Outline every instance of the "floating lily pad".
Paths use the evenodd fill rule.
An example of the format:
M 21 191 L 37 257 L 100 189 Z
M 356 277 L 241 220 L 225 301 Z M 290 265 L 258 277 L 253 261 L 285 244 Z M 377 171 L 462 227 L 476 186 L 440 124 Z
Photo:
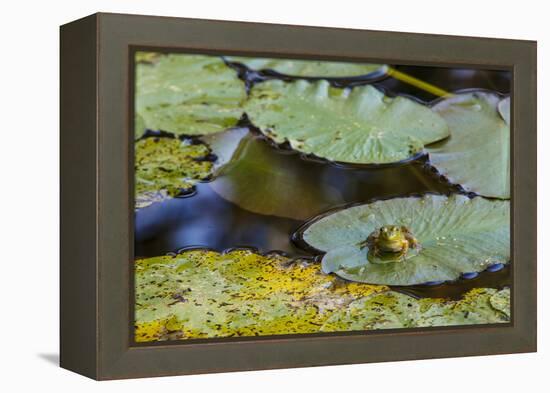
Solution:
M 449 135 L 448 127 L 444 120 L 429 108 L 405 97 L 390 98 L 372 86 L 362 86 L 351 89 L 332 88 L 326 80 L 313 83 L 302 80 L 291 83 L 279 81 L 269 81 L 257 84 L 252 88 L 250 98 L 245 107 L 247 113 L 251 120 L 266 135 L 278 143 L 288 142 L 293 149 L 327 159 L 331 161 L 362 164 L 380 164 L 393 163 L 413 158 L 423 150 L 424 145 L 441 140 Z
M 270 215 L 295 219 L 305 219 L 321 212 L 334 205 L 343 203 L 343 199 L 338 189 L 328 184 L 319 184 L 306 167 L 297 167 L 294 160 L 301 160 L 297 157 L 289 157 L 288 153 L 278 151 L 268 144 L 263 137 L 248 135 L 242 139 L 230 162 L 217 173 L 216 180 L 208 185 L 220 196 L 246 210 L 265 215 Z
M 233 56 L 226 58 L 228 61 L 240 63 L 255 71 L 262 71 L 271 70 L 283 75 L 298 77 L 344 78 L 350 78 L 363 76 L 366 78 L 377 78 L 386 74 L 388 70 L 388 65 L 364 63 L 305 60 L 270 58 L 258 58 Z
M 451 131 L 451 137 L 441 143 L 428 147 L 430 162 L 441 174 L 448 178 L 451 183 L 459 184 L 467 191 L 486 196 L 506 199 L 510 199 L 510 139 L 509 116 L 509 98 L 502 99 L 496 94 L 485 92 L 467 92 L 457 94 L 438 103 L 433 107 L 447 122 Z
M 226 253 L 203 250 L 188 250 L 174 256 L 166 256 L 144 259 L 136 261 L 136 341 L 148 341 L 174 339 L 284 334 L 317 332 L 324 321 L 335 311 L 357 299 L 376 292 L 388 290 L 387 287 L 344 282 L 332 276 L 323 275 L 320 271 L 319 264 L 302 261 L 291 262 L 288 258 L 278 255 L 262 256 L 248 250 L 237 250 Z
M 467 293 L 463 299 L 456 301 L 448 301 L 441 299 L 416 299 L 394 291 L 388 291 L 373 294 L 357 300 L 333 314 L 321 327 L 322 331 L 363 330 L 407 328 L 413 328 L 437 326 L 450 326 L 480 324 L 509 323 L 509 289 L 498 290 L 489 288 L 476 288 Z M 501 308 L 493 307 L 491 299 L 496 297 L 501 298 L 508 306 Z
M 212 56 L 178 54 L 162 55 L 152 64 L 136 64 L 136 112 L 143 118 L 146 128 L 156 131 L 161 130 L 177 134 L 193 135 L 219 132 L 235 125 L 242 115 L 241 103 L 246 97 L 245 85 L 238 77 L 236 72 L 225 64 L 220 58 Z
M 309 246 L 326 253 L 322 259 L 323 272 L 336 274 L 348 280 L 377 284 L 394 285 L 414 285 L 434 281 L 446 281 L 458 279 L 462 273 L 479 272 L 496 263 L 507 264 L 510 258 L 510 206 L 508 201 L 498 200 L 488 200 L 480 197 L 472 198 L 457 194 L 449 197 L 440 195 L 426 195 L 422 197 L 397 198 L 341 209 L 308 223 L 302 233 L 302 238 Z M 398 256 L 392 261 L 381 263 L 375 258 L 371 258 L 370 246 L 365 240 L 385 225 L 405 226 L 418 242 L 418 248 Z
M 187 140 L 182 141 L 176 138 L 161 137 L 163 138 L 148 137 L 135 142 L 135 189 L 136 193 L 135 202 L 136 208 L 142 208 L 156 202 L 173 197 L 190 190 L 197 182 L 210 176 L 213 168 L 212 162 L 204 161 L 204 157 L 209 157 L 210 151 L 204 144 L 197 144 Z

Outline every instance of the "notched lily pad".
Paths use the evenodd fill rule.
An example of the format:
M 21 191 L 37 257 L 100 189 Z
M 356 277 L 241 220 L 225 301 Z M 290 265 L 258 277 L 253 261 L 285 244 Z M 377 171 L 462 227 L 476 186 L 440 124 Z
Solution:
M 502 99 L 497 94 L 479 91 L 459 93 L 436 104 L 433 109 L 447 121 L 451 132 L 451 137 L 441 143 L 427 147 L 431 164 L 452 183 L 461 185 L 466 191 L 489 197 L 510 199 L 510 155 L 509 98 Z
M 155 202 L 159 202 L 165 199 L 177 196 L 191 189 L 197 182 L 210 176 L 213 169 L 213 163 L 204 159 L 209 157 L 210 151 L 206 145 L 194 143 L 192 141 L 166 137 L 148 137 L 135 142 L 135 207 L 139 209 L 147 206 Z
M 236 250 L 226 253 L 204 250 L 188 250 L 174 256 L 155 257 L 136 261 L 136 342 L 177 339 L 305 333 L 318 332 L 322 324 L 333 312 L 362 297 L 388 289 L 387 287 L 344 282 L 332 276 L 323 275 L 320 271 L 319 264 L 300 261 L 291 262 L 288 258 L 275 254 L 264 257 L 249 250 Z
M 346 307 L 334 313 L 321 327 L 322 331 L 362 330 L 385 329 L 429 327 L 434 326 L 452 326 L 478 324 L 507 323 L 509 319 L 509 289 L 498 290 L 490 288 L 476 288 L 467 293 L 463 299 L 455 301 L 428 298 L 419 300 L 397 292 L 389 291 L 373 294 L 352 302 Z M 498 309 L 492 306 L 492 299 L 497 297 L 507 301 L 508 306 Z
M 180 54 L 172 54 L 159 56 L 153 64 L 138 63 L 136 67 L 136 112 L 143 118 L 146 128 L 156 131 L 160 130 L 178 134 L 192 135 L 205 134 L 222 131 L 235 125 L 243 113 L 241 103 L 246 97 L 245 85 L 238 77 L 236 71 L 227 66 L 220 58 L 211 56 Z
M 286 76 L 298 77 L 345 78 L 364 77 L 367 79 L 381 77 L 387 73 L 388 69 L 387 65 L 365 63 L 303 60 L 271 58 L 257 58 L 249 57 L 231 56 L 225 58 L 231 62 L 238 62 L 255 71 L 263 71 L 270 70 Z
M 435 281 L 448 281 L 457 279 L 464 273 L 479 272 L 496 263 L 508 264 L 510 257 L 510 201 L 498 200 L 488 200 L 481 197 L 471 198 L 457 194 L 449 197 L 441 195 L 427 195 L 420 197 L 396 198 L 342 209 L 313 220 L 298 232 L 308 245 L 325 253 L 322 259 L 323 270 L 349 280 L 374 284 L 397 285 L 415 285 Z M 414 247 L 407 241 L 408 251 L 414 248 L 413 253 L 396 247 L 395 254 L 386 251 L 384 263 L 371 257 L 372 243 L 367 240 L 383 227 L 388 225 L 406 228 L 418 244 Z M 385 241 L 391 245 L 404 239 L 396 235 Z
M 269 81 L 257 84 L 252 88 L 249 101 L 245 105 L 246 111 L 252 122 L 266 135 L 277 143 L 288 142 L 293 149 L 337 162 L 361 164 L 384 164 L 398 162 L 412 158 L 422 152 L 424 145 L 446 138 L 449 134 L 447 125 L 443 119 L 429 108 L 408 98 L 402 97 L 390 98 L 372 86 L 362 86 L 351 89 L 332 88 L 327 81 L 309 82 L 301 80 L 295 82 Z

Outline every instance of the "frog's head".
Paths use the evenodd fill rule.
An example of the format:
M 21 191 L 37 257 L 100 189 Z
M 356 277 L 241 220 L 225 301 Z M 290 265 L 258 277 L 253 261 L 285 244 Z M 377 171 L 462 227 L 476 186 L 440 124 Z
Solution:
M 399 241 L 405 238 L 405 232 L 403 227 L 394 225 L 385 225 L 380 228 L 379 233 L 379 239 L 386 242 Z

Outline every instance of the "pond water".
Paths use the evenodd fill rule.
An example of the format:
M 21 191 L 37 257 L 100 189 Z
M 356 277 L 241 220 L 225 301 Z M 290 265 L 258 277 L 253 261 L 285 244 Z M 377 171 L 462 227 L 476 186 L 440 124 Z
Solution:
M 362 203 L 378 199 L 429 192 L 445 194 L 458 191 L 455 187 L 444 182 L 425 165 L 425 156 L 397 166 L 373 168 L 346 167 L 304 158 L 297 153 L 271 145 L 251 127 L 249 133 L 241 142 L 232 163 L 224 168 L 214 180 L 197 184 L 194 194 L 157 203 L 137 211 L 135 217 L 135 258 L 158 256 L 192 247 L 208 248 L 220 251 L 237 247 L 252 247 L 263 253 L 277 251 L 296 257 L 315 258 L 313 254 L 292 240 L 292 234 L 308 219 L 343 204 Z M 462 88 L 489 88 L 505 94 L 509 89 L 509 73 L 501 72 L 418 67 L 397 67 L 401 70 L 447 90 Z M 394 288 L 417 297 L 458 297 L 473 287 L 488 287 L 499 288 L 510 284 L 510 268 L 506 267 L 496 272 L 484 272 L 469 279 L 461 279 L 453 283 Z M 388 78 L 374 84 L 389 92 L 396 94 L 409 94 L 426 101 L 436 98 L 394 79 Z

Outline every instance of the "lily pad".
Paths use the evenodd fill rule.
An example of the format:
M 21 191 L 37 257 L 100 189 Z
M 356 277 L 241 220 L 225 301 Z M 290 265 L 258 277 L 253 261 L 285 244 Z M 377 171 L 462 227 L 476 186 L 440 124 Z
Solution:
M 212 162 L 203 160 L 211 154 L 209 148 L 203 144 L 197 144 L 187 140 L 182 141 L 176 138 L 160 137 L 162 138 L 148 137 L 135 142 L 135 208 L 142 208 L 154 203 L 176 196 L 192 189 L 193 185 L 202 179 L 206 179 L 211 175 L 213 168 Z
M 467 293 L 463 299 L 455 301 L 428 298 L 419 300 L 397 292 L 389 291 L 373 294 L 357 300 L 333 314 L 321 327 L 321 331 L 366 330 L 427 327 L 438 326 L 452 326 L 478 324 L 509 323 L 509 289 L 498 290 L 490 288 L 476 288 Z M 508 307 L 500 309 L 493 307 L 491 299 L 495 297 L 507 299 Z
M 180 54 L 161 55 L 153 64 L 138 63 L 136 67 L 136 112 L 143 118 L 146 128 L 156 131 L 161 130 L 180 135 L 194 135 L 218 132 L 234 126 L 240 118 L 243 112 L 241 104 L 246 97 L 245 85 L 238 77 L 236 71 L 227 66 L 220 58 L 211 56 Z
M 429 108 L 408 98 L 400 97 L 390 98 L 372 86 L 362 86 L 351 89 L 332 88 L 327 81 L 308 82 L 303 80 L 289 83 L 276 80 L 259 83 L 252 88 L 249 101 L 245 105 L 246 112 L 253 123 L 266 135 L 277 143 L 288 142 L 293 149 L 337 162 L 364 164 L 382 164 L 393 163 L 413 158 L 423 151 L 424 145 L 446 138 L 449 134 L 447 125 L 443 119 Z
M 510 139 L 509 116 L 509 98 L 502 99 L 494 93 L 482 92 L 467 92 L 457 94 L 436 104 L 433 109 L 443 117 L 447 122 L 451 131 L 451 137 L 443 142 L 427 148 L 431 164 L 452 183 L 461 185 L 466 191 L 489 197 L 510 199 Z
M 510 257 L 510 201 L 498 200 L 488 200 L 481 197 L 471 198 L 458 194 L 447 197 L 442 195 L 427 195 L 420 197 L 397 198 L 360 205 L 338 210 L 307 223 L 301 237 L 309 246 L 326 253 L 322 259 L 323 272 L 333 272 L 346 279 L 374 284 L 397 285 L 414 285 L 434 281 L 448 281 L 457 279 L 464 273 L 479 272 L 496 263 L 508 264 Z M 418 247 L 391 261 L 382 263 L 375 258 L 371 258 L 371 246 L 365 242 L 370 235 L 387 225 L 403 226 L 412 234 L 418 243 Z
M 363 76 L 366 78 L 377 78 L 386 74 L 388 70 L 388 65 L 364 63 L 305 60 L 270 58 L 258 58 L 248 57 L 232 56 L 225 58 L 231 62 L 237 62 L 243 64 L 250 69 L 257 71 L 262 71 L 271 70 L 283 75 L 298 77 L 344 78 L 350 78 Z
M 305 261 L 291 261 L 284 256 L 276 255 L 263 256 L 248 250 L 236 250 L 226 253 L 204 250 L 188 250 L 174 256 L 155 257 L 136 261 L 136 341 L 238 336 L 246 336 L 318 332 L 321 325 L 333 312 L 362 297 L 388 289 L 387 287 L 344 282 L 334 277 L 321 274 L 319 264 Z
M 230 162 L 217 173 L 216 180 L 208 185 L 220 196 L 246 210 L 265 215 L 270 215 L 295 219 L 305 219 L 321 212 L 334 205 L 343 203 L 343 199 L 338 189 L 328 184 L 319 184 L 306 167 L 295 165 L 295 161 L 300 157 L 290 157 L 287 152 L 278 151 L 260 136 L 248 135 L 242 139 Z

